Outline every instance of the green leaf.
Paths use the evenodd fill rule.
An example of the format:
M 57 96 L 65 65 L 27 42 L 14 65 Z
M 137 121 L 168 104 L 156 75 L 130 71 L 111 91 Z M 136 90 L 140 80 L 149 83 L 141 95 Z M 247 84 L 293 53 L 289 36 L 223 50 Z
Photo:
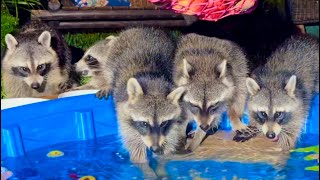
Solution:
M 319 165 L 315 166 L 306 167 L 305 170 L 314 171 L 319 171 Z
M 315 146 L 313 146 L 304 148 L 300 148 L 296 149 L 290 151 L 292 152 L 314 152 L 319 154 L 319 145 Z

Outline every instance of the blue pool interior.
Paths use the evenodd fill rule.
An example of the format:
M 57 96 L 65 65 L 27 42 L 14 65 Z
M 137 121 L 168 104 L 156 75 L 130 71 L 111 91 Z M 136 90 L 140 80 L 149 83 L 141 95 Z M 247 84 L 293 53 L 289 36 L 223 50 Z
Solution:
M 116 116 L 114 105 L 111 97 L 107 101 L 98 99 L 93 95 L 82 96 L 58 99 L 2 110 L 1 115 L 1 164 L 12 171 L 14 175 L 11 179 L 71 179 L 70 174 L 85 175 L 92 175 L 99 179 L 140 179 L 144 176 L 140 170 L 129 162 L 127 153 L 122 149 L 121 142 L 118 136 Z M 191 161 L 170 161 L 165 165 L 165 169 L 170 179 L 193 179 L 197 178 L 222 179 L 231 179 L 235 176 L 248 179 L 282 179 L 319 179 L 319 171 L 305 171 L 305 167 L 317 165 L 317 161 L 308 161 L 302 160 L 307 154 L 292 153 L 287 165 L 279 170 L 270 165 L 262 163 L 219 162 L 213 160 Z M 302 137 L 297 146 L 302 147 L 314 146 L 319 144 L 319 95 L 316 95 L 313 100 L 308 119 L 303 131 Z M 47 158 L 47 153 L 53 150 L 59 150 L 64 152 L 64 156 L 57 158 Z M 231 127 L 225 114 L 220 127 L 228 131 Z M 246 114 L 243 118 L 248 123 Z

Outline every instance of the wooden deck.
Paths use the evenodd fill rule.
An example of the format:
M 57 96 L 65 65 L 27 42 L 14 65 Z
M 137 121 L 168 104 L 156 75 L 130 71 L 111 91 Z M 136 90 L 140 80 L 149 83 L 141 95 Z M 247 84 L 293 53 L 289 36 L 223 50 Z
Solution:
M 112 7 L 94 8 L 90 8 L 80 9 L 76 7 L 70 7 L 54 12 L 43 10 L 32 10 L 32 14 L 31 19 L 34 20 L 39 19 L 46 22 L 55 28 L 60 29 L 117 29 L 124 28 L 130 26 L 137 26 L 141 25 L 148 26 L 171 27 L 183 27 L 188 25 L 184 18 L 181 14 L 177 14 L 171 11 L 166 10 L 152 9 L 137 9 L 133 7 Z

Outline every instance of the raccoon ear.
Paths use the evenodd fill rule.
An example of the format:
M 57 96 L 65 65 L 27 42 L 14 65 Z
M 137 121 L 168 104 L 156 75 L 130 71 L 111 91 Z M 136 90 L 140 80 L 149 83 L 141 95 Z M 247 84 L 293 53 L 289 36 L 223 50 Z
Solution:
M 39 36 L 38 41 L 38 42 L 48 48 L 51 47 L 51 36 L 50 32 L 46 31 L 45 31 Z
M 6 34 L 5 39 L 6 44 L 8 49 L 9 50 L 11 51 L 15 49 L 18 44 L 17 40 L 15 39 L 13 35 L 9 34 Z
M 189 80 L 190 76 L 189 74 L 192 69 L 192 67 L 186 59 L 183 59 L 182 73 L 183 73 L 182 77 L 180 79 L 178 84 L 179 86 L 187 84 Z
M 168 101 L 169 100 L 174 104 L 178 104 L 181 97 L 184 93 L 185 92 L 185 88 L 183 87 L 179 87 L 177 88 L 170 93 L 167 97 Z
M 288 81 L 285 87 L 285 91 L 286 90 L 288 95 L 292 97 L 296 96 L 295 95 L 294 92 L 295 94 L 296 84 L 296 76 L 294 75 L 292 75 Z
M 254 79 L 248 77 L 246 80 L 246 84 L 248 92 L 253 96 L 254 95 L 260 90 L 260 87 Z
M 220 74 L 219 73 L 219 78 L 221 78 L 225 76 L 226 75 L 227 67 L 227 60 L 224 59 L 222 62 L 223 63 L 220 63 L 217 67 L 218 71 Z
M 127 83 L 127 92 L 129 97 L 129 101 L 131 101 L 135 100 L 138 96 L 142 96 L 144 94 L 142 89 L 139 83 L 136 78 L 130 78 Z

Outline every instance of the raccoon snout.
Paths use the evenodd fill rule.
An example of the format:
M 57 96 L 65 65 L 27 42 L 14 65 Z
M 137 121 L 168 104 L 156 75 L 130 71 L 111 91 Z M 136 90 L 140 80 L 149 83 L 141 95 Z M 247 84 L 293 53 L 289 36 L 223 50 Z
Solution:
M 84 76 L 88 75 L 89 71 L 87 70 L 83 70 L 85 71 L 81 71 L 80 74 L 80 75 Z
M 200 125 L 200 127 L 204 132 L 208 131 L 208 130 L 210 126 L 208 125 Z
M 41 86 L 40 85 L 39 83 L 32 83 L 31 86 L 31 88 L 36 89 L 37 89 Z
M 157 154 L 161 152 L 161 148 L 157 145 L 153 145 L 155 146 L 151 146 L 150 149 L 152 152 Z
M 274 132 L 268 131 L 266 134 L 267 138 L 272 139 L 274 139 L 276 135 Z

